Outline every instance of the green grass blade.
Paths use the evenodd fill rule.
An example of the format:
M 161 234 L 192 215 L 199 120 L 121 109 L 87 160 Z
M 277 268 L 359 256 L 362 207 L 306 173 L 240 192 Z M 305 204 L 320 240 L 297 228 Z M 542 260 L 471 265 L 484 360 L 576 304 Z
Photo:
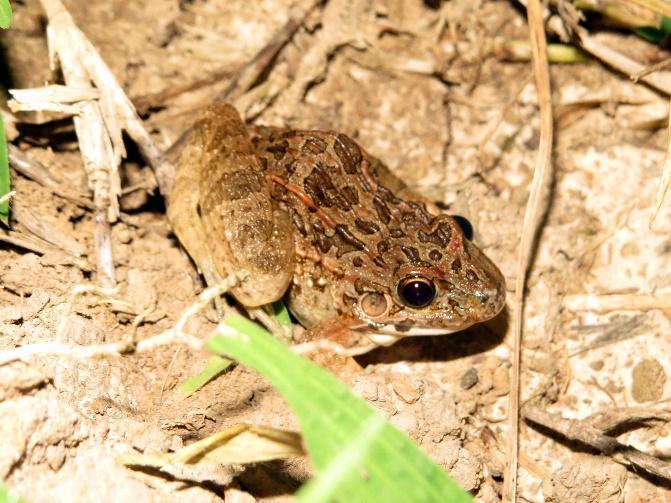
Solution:
M 201 372 L 188 378 L 181 384 L 179 388 L 181 392 L 188 396 L 197 391 L 220 374 L 230 367 L 233 363 L 231 360 L 220 356 L 211 356 L 208 360 L 205 368 Z
M 12 15 L 11 6 L 9 0 L 0 0 L 0 28 L 5 29 L 9 28 L 11 24 L 12 19 Z
M 27 503 L 26 500 L 20 497 L 6 486 L 4 483 L 0 482 L 0 503 Z
M 471 498 L 432 461 L 406 436 L 385 420 L 382 427 L 368 440 L 370 445 L 361 456 L 362 460 L 343 475 L 338 473 L 340 456 L 350 448 L 356 454 L 356 447 L 351 444 L 357 441 L 362 429 L 381 414 L 355 395 L 341 382 L 317 366 L 293 353 L 259 326 L 242 317 L 233 316 L 226 319 L 219 332 L 207 345 L 209 351 L 230 356 L 268 378 L 285 399 L 298 416 L 306 446 L 316 471 L 320 475 L 336 469 L 335 478 L 342 483 L 334 485 L 326 484 L 334 494 L 320 495 L 331 501 L 399 501 L 399 496 L 405 502 L 469 502 Z
M 272 304 L 273 314 L 276 319 L 278 324 L 282 327 L 291 327 L 292 323 L 288 310 L 286 306 L 282 300 L 278 300 Z
M 346 484 L 348 478 L 361 472 L 364 468 L 363 464 L 366 454 L 373 444 L 385 424 L 386 420 L 380 415 L 370 416 L 363 425 L 357 435 L 353 438 L 330 464 L 325 471 L 302 487 L 296 496 L 299 503 L 327 503 L 331 501 L 338 488 Z
M 0 198 L 10 192 L 10 182 L 8 156 L 7 146 L 5 132 L 1 113 L 0 116 Z M 9 201 L 0 203 L 0 221 L 6 225 L 9 223 Z

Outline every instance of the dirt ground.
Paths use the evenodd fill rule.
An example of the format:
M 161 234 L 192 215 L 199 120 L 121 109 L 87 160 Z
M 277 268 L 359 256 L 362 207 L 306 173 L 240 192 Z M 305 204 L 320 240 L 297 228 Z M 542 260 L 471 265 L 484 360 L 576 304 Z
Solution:
M 417 191 L 472 221 L 476 242 L 503 270 L 512 300 L 519 238 L 538 142 L 538 107 L 530 63 L 507 61 L 490 51 L 494 38 L 527 40 L 525 13 L 508 1 L 332 0 L 312 12 L 253 89 L 234 102 L 252 123 L 343 131 L 351 135 Z M 630 407 L 668 409 L 671 343 L 669 311 L 625 309 L 598 313 L 568 303 L 578 295 L 663 293 L 671 288 L 671 206 L 667 203 L 653 225 L 649 225 L 666 147 L 667 98 L 590 60 L 551 67 L 556 133 L 554 160 L 556 175 L 528 286 L 523 353 L 522 400 L 568 418 L 581 419 Z M 138 355 L 92 359 L 42 355 L 0 367 L 0 479 L 33 503 L 53 501 L 286 501 L 309 473 L 304 462 L 273 462 L 250 467 L 226 467 L 187 478 L 128 470 L 113 460 L 124 452 L 166 452 L 241 421 L 295 430 L 298 422 L 268 382 L 240 366 L 185 399 L 176 387 L 203 367 L 206 356 L 170 346 Z M 133 187 L 121 199 L 122 217 L 113 227 L 114 262 L 121 289 L 115 297 L 132 305 L 130 314 L 90 292 L 71 299 L 74 286 L 95 284 L 92 252 L 94 220 L 92 212 L 13 172 L 16 202 L 87 250 L 86 261 L 55 250 L 40 254 L 0 242 L 0 349 L 53 340 L 84 345 L 119 341 L 128 334 L 137 313 L 155 307 L 134 333 L 139 341 L 170 329 L 201 288 L 192 265 L 171 234 L 160 195 L 143 189 L 154 180 L 132 146 L 122 174 L 124 187 Z M 303 4 L 286 0 L 157 0 L 153 2 L 70 0 L 64 2 L 83 31 L 97 47 L 132 100 L 143 105 L 145 123 L 161 146 L 167 147 Z M 513 304 L 510 299 L 505 313 L 490 322 L 448 337 L 415 337 L 358 358 L 367 371 L 355 379 L 354 390 L 383 412 L 481 502 L 499 501 L 505 460 Z M 587 449 L 521 423 L 519 492 L 524 501 L 631 502 L 671 500 L 670 486 Z M 39 1 L 14 2 L 15 22 L 3 40 L 11 87 L 30 88 L 52 81 Z M 88 191 L 70 120 L 40 124 L 20 124 L 15 142 L 29 157 L 41 161 L 66 188 Z M 665 422 L 648 421 L 639 428 L 620 431 L 617 439 L 663 459 L 671 458 L 671 431 Z M 670 55 L 622 32 L 617 39 L 645 65 Z M 217 73 L 225 75 L 219 82 L 166 98 L 157 94 Z M 188 327 L 204 337 L 215 324 L 202 315 Z

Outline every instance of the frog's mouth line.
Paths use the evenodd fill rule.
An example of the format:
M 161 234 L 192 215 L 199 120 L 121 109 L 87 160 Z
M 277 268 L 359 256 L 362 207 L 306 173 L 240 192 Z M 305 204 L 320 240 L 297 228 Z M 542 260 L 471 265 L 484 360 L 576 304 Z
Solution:
M 397 329 L 394 325 L 387 325 L 382 327 L 377 328 L 375 332 L 370 332 L 365 334 L 372 342 L 380 346 L 388 346 L 393 344 L 403 338 L 413 336 L 424 336 L 445 335 L 459 332 L 466 327 L 452 330 L 444 328 L 434 328 L 412 327 L 402 330 Z

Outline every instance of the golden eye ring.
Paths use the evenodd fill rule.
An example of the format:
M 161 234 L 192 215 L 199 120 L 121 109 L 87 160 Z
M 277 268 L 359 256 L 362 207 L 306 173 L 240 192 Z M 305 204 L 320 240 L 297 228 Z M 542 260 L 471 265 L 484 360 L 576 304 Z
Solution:
M 408 276 L 400 280 L 397 284 L 397 294 L 399 298 L 406 306 L 417 309 L 425 307 L 432 303 L 436 295 L 436 287 L 431 279 L 417 275 Z

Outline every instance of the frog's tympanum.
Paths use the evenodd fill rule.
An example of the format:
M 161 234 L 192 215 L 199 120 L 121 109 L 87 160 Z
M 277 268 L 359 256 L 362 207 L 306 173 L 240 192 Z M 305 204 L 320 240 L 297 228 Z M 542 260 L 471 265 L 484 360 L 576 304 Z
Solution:
M 493 317 L 501 311 L 505 298 L 505 285 L 501 272 L 465 235 L 455 219 L 432 209 L 432 205 L 411 193 L 379 161 L 368 154 L 348 136 L 334 132 L 290 130 L 261 127 L 247 129 L 236 110 L 228 104 L 212 105 L 195 125 L 189 144 L 183 151 L 169 207 L 169 216 L 177 235 L 210 284 L 233 272 L 246 273 L 246 279 L 231 292 L 244 306 L 258 306 L 283 298 L 294 316 L 307 328 L 319 333 L 321 327 L 343 326 L 366 335 L 376 344 L 389 344 L 405 336 L 452 333 Z

